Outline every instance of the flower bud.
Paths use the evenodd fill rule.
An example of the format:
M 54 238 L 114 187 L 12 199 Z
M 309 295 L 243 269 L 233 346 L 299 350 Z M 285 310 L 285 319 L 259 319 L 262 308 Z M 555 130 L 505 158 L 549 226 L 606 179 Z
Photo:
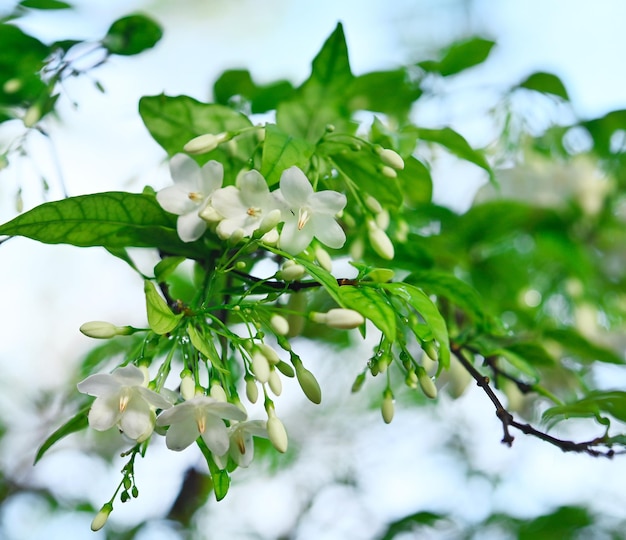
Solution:
M 300 335 L 305 325 L 305 318 L 299 314 L 306 310 L 307 304 L 307 300 L 306 293 L 302 292 L 294 292 L 289 297 L 287 305 L 287 309 L 291 311 L 288 315 L 287 319 L 289 324 L 289 331 L 288 336 L 292 337 Z
M 279 363 L 280 359 L 277 353 L 273 348 L 269 346 L 264 343 L 258 345 L 261 352 L 266 358 L 270 365 L 275 365 Z
M 414 370 L 410 370 L 407 374 L 406 379 L 405 377 L 405 382 L 407 386 L 413 389 L 417 388 L 418 384 L 418 378 Z
M 108 339 L 120 335 L 128 335 L 132 333 L 132 328 L 129 326 L 119 327 L 108 322 L 100 321 L 92 321 L 83 324 L 79 329 L 85 336 L 98 339 Z
M 225 218 L 220 214 L 209 204 L 203 208 L 199 213 L 199 217 L 208 223 L 218 223 Z
M 382 175 L 390 179 L 394 179 L 397 178 L 397 174 L 395 169 L 386 165 L 385 165 L 380 168 L 380 173 L 381 171 Z
M 366 274 L 365 277 L 366 278 L 377 283 L 385 283 L 391 281 L 396 273 L 393 270 L 385 268 L 375 268 Z
M 195 382 L 190 374 L 189 374 L 182 377 L 180 387 L 180 393 L 184 400 L 189 400 L 195 397 L 195 391 L 196 389 Z
M 8 94 L 12 94 L 18 92 L 22 88 L 23 84 L 21 80 L 17 78 L 13 78 L 8 80 L 4 83 L 3 88 L 4 93 Z
M 268 380 L 268 384 L 270 388 L 274 395 L 279 396 L 282 392 L 282 382 L 279 375 L 277 369 L 270 369 L 270 375 Z
M 362 387 L 364 383 L 366 378 L 366 374 L 364 373 L 360 373 L 356 378 L 351 388 L 351 392 L 354 393 L 358 392 Z
M 196 155 L 210 152 L 227 139 L 228 135 L 225 133 L 216 134 L 208 133 L 193 138 L 184 145 L 183 150 L 189 154 Z
M 93 520 L 91 524 L 91 530 L 95 532 L 101 529 L 105 525 L 107 521 L 109 516 L 113 509 L 112 503 L 106 503 L 96 515 Z
M 368 195 L 364 201 L 367 208 L 375 214 L 377 214 L 383 211 L 383 207 L 377 199 L 370 195 Z
M 281 361 L 277 364 L 276 365 L 276 369 L 278 369 L 281 373 L 287 377 L 292 378 L 296 375 L 292 367 L 288 364 L 285 362 Z
M 251 403 L 256 403 L 258 396 L 258 388 L 255 381 L 252 377 L 246 377 L 246 395 L 248 399 Z
M 385 230 L 388 228 L 390 221 L 390 216 L 388 211 L 386 210 L 382 210 L 381 212 L 376 215 L 375 220 L 377 225 L 380 229 Z
M 41 107 L 37 104 L 32 104 L 27 110 L 23 118 L 23 123 L 26 128 L 30 128 L 34 126 L 41 118 Z
M 211 386 L 209 395 L 214 399 L 223 402 L 228 402 L 228 399 L 224 390 L 222 386 L 218 383 L 212 383 Z
M 259 234 L 263 235 L 276 227 L 277 224 L 281 222 L 282 217 L 280 209 L 273 209 L 263 217 L 259 226 L 258 230 Z
M 429 358 L 435 362 L 438 362 L 439 358 L 437 346 L 435 341 L 430 341 L 423 344 L 422 347 L 424 351 Z
M 305 267 L 292 261 L 286 261 L 282 266 L 280 271 L 276 273 L 277 278 L 286 281 L 293 281 L 301 279 L 306 273 Z
M 429 377 L 424 369 L 420 369 L 418 372 L 418 381 L 421 388 L 423 392 L 428 398 L 435 399 L 437 396 L 437 389 L 431 377 Z
M 403 170 L 405 165 L 403 160 L 399 154 L 393 150 L 385 148 L 380 148 L 376 151 L 384 164 L 393 168 L 394 169 Z
M 327 251 L 318 245 L 315 248 L 315 256 L 319 264 L 322 268 L 328 272 L 332 272 L 332 260 L 330 256 Z
M 393 395 L 390 390 L 385 390 L 383 400 L 381 407 L 381 412 L 384 422 L 388 424 L 392 421 L 395 411 Z
M 253 352 L 252 357 L 252 370 L 257 380 L 262 383 L 266 383 L 268 381 L 270 374 L 270 366 L 268 361 L 265 355 L 258 349 Z
M 365 320 L 363 316 L 355 310 L 340 308 L 330 309 L 327 313 L 312 312 L 310 316 L 313 321 L 318 323 L 325 324 L 330 327 L 338 329 L 351 329 L 356 328 L 363 324 Z
M 275 334 L 281 336 L 285 336 L 289 334 L 289 323 L 286 318 L 278 314 L 273 314 L 270 319 L 270 325 Z
M 288 437 L 284 425 L 275 415 L 273 408 L 271 408 L 268 412 L 267 430 L 270 441 L 276 450 L 282 453 L 286 452 L 288 445 Z
M 270 246 L 276 246 L 278 242 L 279 238 L 279 234 L 277 230 L 275 229 L 271 229 L 271 230 L 267 232 L 261 237 L 261 241 L 266 244 Z
M 320 386 L 314 375 L 307 369 L 303 365 L 301 361 L 297 360 L 294 364 L 297 379 L 306 397 L 312 402 L 316 404 L 320 404 L 322 398 Z
M 382 258 L 388 260 L 392 260 L 395 254 L 394 247 L 391 241 L 387 235 L 375 222 L 370 220 L 368 223 L 368 235 L 370 243 L 375 252 Z

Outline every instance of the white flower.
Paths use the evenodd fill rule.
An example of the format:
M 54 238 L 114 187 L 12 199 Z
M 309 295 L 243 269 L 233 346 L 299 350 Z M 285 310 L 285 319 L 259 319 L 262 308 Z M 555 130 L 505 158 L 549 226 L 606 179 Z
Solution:
M 243 422 L 235 423 L 228 428 L 229 440 L 229 448 L 222 456 L 214 455 L 215 462 L 220 468 L 224 469 L 227 464 L 228 454 L 237 465 L 244 468 L 249 466 L 254 456 L 254 448 L 253 437 L 269 438 L 266 427 L 266 422 L 262 420 L 253 420 Z
M 157 200 L 163 209 L 179 216 L 177 223 L 177 232 L 182 241 L 189 242 L 199 239 L 206 230 L 207 224 L 198 214 L 209 204 L 212 194 L 222 185 L 223 177 L 223 167 L 218 161 L 209 161 L 202 168 L 191 158 L 183 154 L 175 154 L 170 161 L 170 171 L 175 185 L 160 190 L 157 194 Z
M 222 238 L 230 238 L 235 231 L 241 229 L 245 236 L 250 236 L 255 230 L 260 229 L 268 230 L 275 226 L 280 220 L 280 212 L 277 201 L 270 193 L 267 183 L 261 174 L 257 170 L 252 170 L 239 175 L 236 182 L 236 186 L 228 186 L 215 192 L 212 198 L 211 205 L 224 218 L 217 227 L 217 233 Z M 268 220 L 272 221 L 271 226 L 267 227 Z
M 89 425 L 95 430 L 104 431 L 116 425 L 131 439 L 143 441 L 153 432 L 156 408 L 165 409 L 172 407 L 170 403 L 159 394 L 146 388 L 146 380 L 143 372 L 135 366 L 130 365 L 115 370 L 110 374 L 96 374 L 88 377 L 77 385 L 79 391 L 89 395 L 96 396 L 88 415 Z
M 224 455 L 229 447 L 229 437 L 227 428 L 222 419 L 227 419 L 241 421 L 246 419 L 247 414 L 231 403 L 226 403 L 207 396 L 200 395 L 179 404 L 159 415 L 156 422 L 158 426 L 170 426 L 166 435 L 166 444 L 169 449 L 179 451 L 185 449 L 201 436 L 208 448 L 216 455 Z
M 298 254 L 308 247 L 314 237 L 330 248 L 341 248 L 344 244 L 346 239 L 344 231 L 335 220 L 335 216 L 344 209 L 347 201 L 345 195 L 329 190 L 315 193 L 309 181 L 301 170 L 294 166 L 284 171 L 281 176 L 280 187 L 276 192 L 277 197 L 282 201 L 286 209 L 283 213 L 284 225 L 280 236 L 279 247 L 291 254 Z

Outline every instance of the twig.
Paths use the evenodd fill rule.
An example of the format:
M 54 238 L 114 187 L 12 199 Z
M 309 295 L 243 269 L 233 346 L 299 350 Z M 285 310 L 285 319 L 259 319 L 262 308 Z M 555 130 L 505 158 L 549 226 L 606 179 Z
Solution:
M 626 450 L 616 451 L 606 444 L 606 436 L 600 437 L 584 442 L 576 442 L 557 438 L 539 430 L 529 424 L 524 424 L 515 420 L 514 416 L 505 408 L 491 387 L 489 377 L 483 375 L 462 355 L 462 347 L 451 342 L 451 351 L 489 398 L 496 409 L 496 415 L 502 424 L 504 436 L 501 442 L 511 447 L 515 437 L 510 432 L 511 427 L 519 430 L 523 433 L 540 439 L 559 448 L 564 452 L 585 453 L 592 456 L 612 458 L 614 455 L 626 453 Z M 607 447 L 599 450 L 598 446 Z

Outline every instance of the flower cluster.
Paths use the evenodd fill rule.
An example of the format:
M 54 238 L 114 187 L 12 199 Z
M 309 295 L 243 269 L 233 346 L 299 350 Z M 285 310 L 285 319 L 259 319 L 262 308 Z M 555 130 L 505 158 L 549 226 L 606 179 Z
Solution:
M 316 192 L 303 172 L 294 166 L 285 170 L 281 176 L 278 189 L 270 193 L 267 182 L 257 170 L 243 171 L 239 174 L 235 185 L 223 187 L 223 166 L 215 161 L 210 161 L 201 167 L 191 158 L 183 154 L 177 154 L 170 160 L 170 169 L 174 185 L 157 192 L 157 201 L 167 211 L 178 215 L 177 230 L 181 239 L 186 242 L 198 240 L 206 230 L 209 223 L 215 225 L 215 231 L 221 239 L 240 239 L 258 233 L 268 244 L 277 243 L 280 249 L 295 255 L 306 249 L 314 238 L 328 247 L 337 249 L 342 247 L 346 240 L 345 233 L 335 218 L 346 206 L 346 195 L 330 190 Z M 276 227 L 282 223 L 282 228 L 279 235 Z

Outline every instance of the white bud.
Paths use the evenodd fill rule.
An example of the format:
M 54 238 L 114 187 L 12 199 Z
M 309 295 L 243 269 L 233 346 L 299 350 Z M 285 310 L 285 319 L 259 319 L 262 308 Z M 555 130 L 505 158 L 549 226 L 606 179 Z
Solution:
M 282 216 L 280 209 L 273 209 L 265 215 L 262 219 L 258 230 L 260 234 L 264 234 L 272 230 L 277 225 L 281 222 Z
M 268 380 L 268 384 L 270 388 L 274 395 L 279 396 L 282 392 L 282 382 L 278 373 L 277 369 L 270 369 L 270 375 Z
M 276 246 L 278 242 L 279 238 L 279 232 L 275 229 L 276 228 L 272 229 L 266 233 L 261 237 L 261 241 L 269 246 Z
M 438 362 L 439 356 L 437 346 L 435 341 L 430 341 L 423 344 L 422 347 L 424 351 L 429 358 L 435 362 Z
M 384 395 L 383 401 L 381 407 L 381 412 L 384 422 L 388 424 L 392 421 L 394 414 L 395 410 L 393 396 L 390 391 L 386 391 Z
M 428 376 L 425 370 L 421 369 L 418 374 L 418 381 L 421 388 L 423 392 L 428 398 L 435 399 L 437 396 L 437 389 L 431 377 Z
M 194 381 L 191 375 L 186 375 L 182 377 L 180 387 L 180 393 L 184 400 L 189 400 L 195 397 L 196 386 Z
M 98 339 L 108 339 L 120 335 L 127 335 L 132 333 L 132 328 L 128 326 L 120 327 L 108 322 L 100 321 L 92 321 L 83 324 L 79 329 L 85 336 Z
M 266 358 L 270 365 L 275 365 L 279 363 L 280 359 L 278 355 L 274 349 L 264 343 L 259 344 L 259 348 L 261 352 Z
M 310 316 L 313 321 L 318 323 L 325 324 L 330 327 L 338 329 L 351 329 L 356 328 L 364 323 L 365 321 L 364 317 L 355 310 L 339 308 L 329 310 L 327 313 L 312 312 Z
M 107 521 L 109 516 L 113 509 L 112 505 L 110 503 L 106 503 L 96 515 L 93 520 L 91 524 L 91 530 L 95 532 L 101 529 L 105 525 Z
M 262 383 L 266 383 L 268 381 L 270 374 L 270 366 L 268 361 L 265 355 L 261 353 L 262 352 L 258 349 L 253 352 L 252 357 L 252 370 L 257 380 Z
M 350 255 L 353 261 L 357 261 L 363 258 L 364 250 L 364 243 L 362 237 L 357 237 L 351 244 L 349 248 Z
M 205 221 L 209 223 L 218 223 L 225 218 L 220 214 L 209 204 L 202 209 L 199 213 L 199 217 Z
M 298 280 L 303 277 L 306 273 L 305 267 L 292 261 L 287 261 L 282 267 L 280 271 L 276 273 L 277 278 L 286 281 L 293 281 Z
M 405 165 L 403 160 L 399 154 L 393 150 L 385 148 L 379 148 L 378 153 L 382 162 L 386 165 L 391 167 L 394 169 L 403 170 Z
M 370 210 L 375 214 L 376 214 L 380 213 L 383 209 L 382 205 L 380 203 L 377 199 L 370 195 L 368 195 L 365 200 L 365 204 L 369 210 Z
M 225 133 L 216 134 L 208 133 L 195 137 L 186 143 L 183 148 L 184 151 L 190 154 L 201 154 L 210 152 L 227 139 L 228 135 Z
M 222 386 L 217 383 L 211 384 L 210 393 L 210 397 L 219 401 L 224 402 L 228 401 L 226 394 Z
M 397 175 L 396 170 L 386 165 L 385 165 L 380 168 L 382 175 L 388 178 L 393 179 L 397 178 Z
M 270 325 L 272 329 L 276 335 L 284 336 L 288 335 L 289 331 L 289 323 L 286 318 L 278 314 L 273 314 L 270 319 Z
M 270 409 L 267 424 L 267 430 L 270 441 L 276 450 L 282 453 L 286 452 L 288 445 L 288 437 L 284 425 L 275 415 L 273 409 Z
M 332 260 L 330 256 L 327 251 L 318 245 L 315 248 L 315 256 L 320 266 L 328 272 L 332 272 Z
M 388 211 L 386 210 L 382 210 L 381 212 L 376 215 L 375 219 L 377 226 L 383 230 L 385 230 L 388 228 L 390 221 L 390 216 Z
M 41 108 L 36 104 L 29 106 L 23 118 L 23 122 L 26 128 L 30 128 L 34 126 L 41 118 Z
M 251 403 L 256 403 L 258 396 L 258 388 L 254 379 L 252 378 L 246 378 L 246 395 L 248 399 Z
M 16 78 L 13 78 L 6 81 L 3 86 L 3 91 L 7 94 L 11 94 L 17 92 L 21 89 L 23 84 L 21 80 Z
M 395 252 L 393 244 L 387 235 L 375 222 L 370 220 L 368 223 L 368 235 L 370 243 L 375 252 L 382 258 L 387 260 L 391 260 L 394 258 Z

